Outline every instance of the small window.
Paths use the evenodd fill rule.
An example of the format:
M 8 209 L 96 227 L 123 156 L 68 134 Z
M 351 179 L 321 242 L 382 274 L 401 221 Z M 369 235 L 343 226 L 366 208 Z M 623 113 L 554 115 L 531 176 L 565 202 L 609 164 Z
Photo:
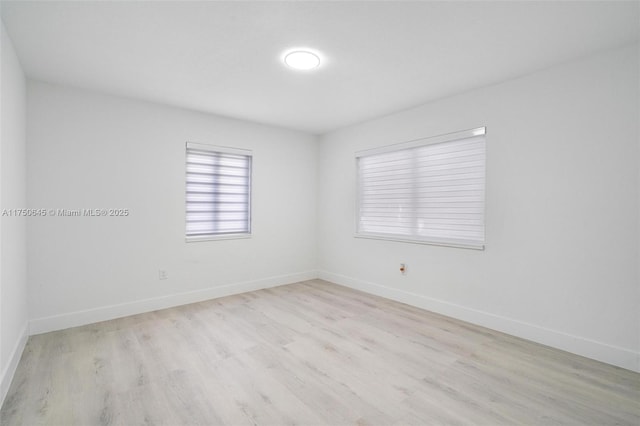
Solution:
M 358 182 L 357 237 L 377 238 L 420 243 L 483 249 L 485 237 L 484 215 L 485 207 L 485 127 L 467 131 L 424 139 L 377 149 L 356 153 Z
M 186 241 L 195 241 L 216 239 L 249 237 L 251 233 L 251 184 L 252 156 L 251 151 L 191 143 L 186 143 Z

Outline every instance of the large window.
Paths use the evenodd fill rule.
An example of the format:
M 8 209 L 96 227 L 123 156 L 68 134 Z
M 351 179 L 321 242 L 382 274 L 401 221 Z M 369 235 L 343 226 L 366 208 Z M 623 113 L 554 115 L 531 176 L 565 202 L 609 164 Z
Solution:
M 484 248 L 485 174 L 485 127 L 356 153 L 358 181 L 358 207 L 356 236 L 481 249 Z
M 186 144 L 186 241 L 249 237 L 251 233 L 251 184 L 252 156 L 250 151 L 191 143 Z

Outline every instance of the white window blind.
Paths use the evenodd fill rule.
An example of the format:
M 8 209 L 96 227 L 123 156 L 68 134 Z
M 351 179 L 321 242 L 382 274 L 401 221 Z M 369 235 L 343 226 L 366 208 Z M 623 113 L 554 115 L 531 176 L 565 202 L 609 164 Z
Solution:
M 483 249 L 484 245 L 485 177 L 485 127 L 471 130 L 363 152 L 356 154 L 358 179 L 358 211 L 356 236 Z
M 191 143 L 187 143 L 186 148 L 186 240 L 191 241 L 224 238 L 248 237 L 251 232 L 251 184 L 252 156 L 250 151 Z

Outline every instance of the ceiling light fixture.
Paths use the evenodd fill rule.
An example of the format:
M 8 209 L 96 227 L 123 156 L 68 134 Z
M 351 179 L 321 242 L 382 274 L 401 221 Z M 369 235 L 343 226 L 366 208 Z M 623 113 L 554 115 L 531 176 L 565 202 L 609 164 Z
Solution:
M 320 65 L 320 59 L 318 55 L 309 51 L 305 50 L 296 50 L 287 54 L 284 58 L 285 64 L 292 68 L 299 70 L 310 70 L 316 68 Z

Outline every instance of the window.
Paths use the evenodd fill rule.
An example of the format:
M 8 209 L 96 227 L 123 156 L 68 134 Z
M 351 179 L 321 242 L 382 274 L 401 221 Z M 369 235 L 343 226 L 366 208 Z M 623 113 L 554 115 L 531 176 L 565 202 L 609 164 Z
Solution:
M 357 237 L 376 238 L 480 249 L 484 249 L 485 171 L 485 127 L 356 153 L 358 182 Z
M 186 146 L 186 241 L 249 237 L 251 233 L 251 182 L 252 160 L 251 151 L 198 144 L 188 142 Z

